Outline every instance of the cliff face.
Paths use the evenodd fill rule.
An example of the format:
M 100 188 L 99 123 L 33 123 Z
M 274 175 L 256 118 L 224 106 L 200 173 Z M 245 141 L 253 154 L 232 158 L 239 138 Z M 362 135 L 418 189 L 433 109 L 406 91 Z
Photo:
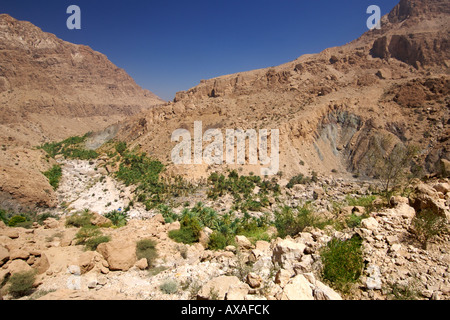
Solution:
M 363 160 L 371 148 L 371 141 L 387 136 L 397 143 L 416 144 L 422 148 L 421 162 L 429 171 L 434 172 L 441 158 L 450 159 L 450 148 L 448 140 L 449 102 L 449 69 L 450 63 L 449 36 L 450 16 L 448 1 L 434 0 L 402 0 L 389 14 L 382 18 L 382 29 L 369 31 L 356 40 L 342 47 L 331 48 L 317 54 L 305 55 L 294 61 L 272 68 L 244 72 L 201 81 L 199 85 L 187 91 L 177 93 L 174 102 L 157 110 L 147 111 L 146 116 L 126 122 L 118 138 L 143 147 L 149 153 L 167 162 L 174 172 L 195 178 L 206 176 L 212 171 L 226 169 L 226 166 L 171 166 L 170 155 L 175 143 L 170 141 L 172 132 L 179 128 L 189 129 L 193 135 L 193 121 L 202 121 L 204 131 L 210 128 L 227 129 L 280 129 L 280 169 L 286 177 L 301 173 L 308 174 L 313 170 L 328 175 L 333 171 L 343 175 L 353 172 L 365 173 L 367 166 Z M 259 172 L 258 168 L 249 165 L 243 167 L 243 172 Z
M 59 39 L 55 35 L 44 32 L 29 22 L 19 21 L 6 14 L 0 14 L 0 146 L 0 202 L 11 208 L 16 200 L 31 206 L 37 203 L 50 206 L 55 201 L 52 189 L 40 172 L 48 170 L 49 163 L 41 162 L 42 154 L 33 148 L 48 141 L 59 141 L 73 135 L 82 135 L 87 132 L 100 130 L 125 118 L 165 102 L 149 91 L 140 88 L 127 73 L 110 62 L 106 56 L 85 46 L 72 44 Z

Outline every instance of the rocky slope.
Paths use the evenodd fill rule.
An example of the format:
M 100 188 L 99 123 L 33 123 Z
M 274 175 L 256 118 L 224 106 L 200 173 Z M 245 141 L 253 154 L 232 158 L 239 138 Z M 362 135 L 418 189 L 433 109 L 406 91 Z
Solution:
M 450 254 L 449 233 L 444 233 L 424 247 L 418 242 L 413 230 L 413 220 L 416 215 L 416 207 L 431 208 L 445 217 L 448 228 L 450 187 L 448 179 L 431 181 L 426 184 L 416 181 L 412 186 L 414 192 L 408 197 L 393 197 L 388 207 L 373 211 L 356 227 L 337 230 L 330 226 L 323 229 L 309 227 L 295 236 L 282 239 L 275 236 L 272 240 L 252 243 L 244 236 L 236 236 L 236 245 L 217 251 L 209 250 L 205 241 L 189 245 L 178 243 L 169 238 L 168 231 L 180 229 L 180 222 L 166 223 L 157 210 L 136 216 L 123 228 L 101 228 L 102 234 L 110 237 L 111 241 L 100 245 L 93 251 L 86 251 L 83 245 L 77 245 L 78 228 L 65 226 L 66 218 L 77 208 L 79 199 L 84 200 L 84 208 L 93 208 L 99 202 L 94 181 L 110 178 L 91 168 L 101 168 L 101 163 L 91 165 L 87 162 L 65 162 L 64 179 L 76 186 L 77 193 L 68 192 L 63 182 L 58 192 L 60 208 L 56 211 L 62 219 L 49 218 L 41 225 L 36 224 L 30 229 L 7 227 L 0 221 L 0 283 L 7 283 L 0 291 L 5 299 L 14 298 L 8 294 L 9 283 L 4 280 L 17 273 L 36 270 L 35 292 L 23 299 L 60 300 L 185 300 L 193 299 L 248 300 L 330 300 L 353 299 L 371 300 L 398 299 L 446 300 L 450 298 L 449 265 Z M 356 235 L 361 236 L 364 265 L 363 274 L 348 292 L 339 292 L 322 278 L 323 263 L 321 251 L 332 238 L 346 240 Z M 314 198 L 312 205 L 317 209 L 316 213 L 329 210 L 330 199 L 341 199 L 355 188 L 360 195 L 369 193 L 370 185 L 360 188 L 352 182 L 341 180 L 322 181 L 289 189 L 283 187 L 279 202 L 273 204 L 269 210 L 275 211 L 283 204 L 294 205 Z M 136 243 L 144 239 L 155 240 L 158 257 L 150 268 L 145 260 L 136 257 Z M 364 214 L 364 207 L 342 207 L 335 219 L 345 219 L 351 214 Z M 109 187 L 109 200 L 119 199 L 120 184 L 111 179 Z M 93 223 L 99 225 L 105 223 L 105 218 L 95 213 Z M 326 186 L 326 191 L 319 196 L 312 197 L 310 193 L 322 189 Z M 172 282 L 172 291 L 163 288 Z
M 48 169 L 48 164 L 40 162 L 41 153 L 34 150 L 35 147 L 49 141 L 59 141 L 71 136 L 82 135 L 90 131 L 100 130 L 142 110 L 151 108 L 164 102 L 152 93 L 139 87 L 127 73 L 110 62 L 106 56 L 86 46 L 71 44 L 43 31 L 29 22 L 19 21 L 3 13 L 0 17 L 0 138 L 0 160 L 1 166 L 0 199 L 4 206 L 13 207 L 43 205 L 52 205 L 54 198 L 50 187 L 40 172 Z M 17 199 L 23 203 L 17 204 Z
M 418 162 L 432 173 L 440 171 L 442 161 L 450 160 L 448 135 L 449 115 L 449 9 L 447 1 L 402 0 L 387 16 L 383 17 L 381 30 L 369 31 L 356 40 L 341 47 L 331 48 L 317 54 L 305 55 L 292 62 L 276 67 L 239 73 L 201 81 L 199 85 L 185 92 L 177 93 L 174 102 L 124 123 L 117 138 L 140 146 L 146 151 L 169 164 L 171 151 L 176 144 L 170 141 L 172 132 L 177 129 L 188 129 L 193 136 L 194 121 L 203 121 L 203 130 L 214 128 L 222 130 L 238 128 L 246 129 L 280 129 L 280 171 L 289 176 L 314 171 L 329 175 L 332 171 L 344 176 L 350 172 L 363 174 L 367 172 L 366 155 L 371 152 L 373 143 L 383 137 L 390 137 L 394 143 L 418 145 L 422 151 Z M 226 167 L 205 165 L 175 166 L 174 172 L 195 178 L 207 176 L 209 172 Z M 244 172 L 259 172 L 258 167 L 246 164 Z

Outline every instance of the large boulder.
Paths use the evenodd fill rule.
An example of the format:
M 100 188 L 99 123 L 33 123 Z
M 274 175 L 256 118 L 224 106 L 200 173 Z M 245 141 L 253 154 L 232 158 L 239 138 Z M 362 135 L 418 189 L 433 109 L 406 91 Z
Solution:
M 9 251 L 9 250 L 1 245 L 0 246 L 0 266 L 1 266 L 8 261 L 10 256 Z
M 274 264 L 278 263 L 281 267 L 286 269 L 288 268 L 292 268 L 295 263 L 300 261 L 303 255 L 306 248 L 306 244 L 296 242 L 288 238 L 283 240 L 279 238 L 276 242 L 273 250 L 273 254 L 272 259 Z
M 203 300 L 209 300 L 213 298 L 216 298 L 220 300 L 225 300 L 229 294 L 228 300 L 229 299 L 235 300 L 237 295 L 244 297 L 248 293 L 249 289 L 248 285 L 242 282 L 235 276 L 221 276 L 211 280 L 204 285 L 198 293 L 198 299 Z
M 108 262 L 110 271 L 127 271 L 135 265 L 137 259 L 136 256 L 136 244 L 132 242 L 128 241 L 119 240 L 115 240 L 107 243 L 103 243 L 98 246 L 97 250 L 104 258 Z
M 288 283 L 284 288 L 281 296 L 281 300 L 314 300 L 312 286 L 308 280 L 304 276 L 300 274 L 291 279 Z

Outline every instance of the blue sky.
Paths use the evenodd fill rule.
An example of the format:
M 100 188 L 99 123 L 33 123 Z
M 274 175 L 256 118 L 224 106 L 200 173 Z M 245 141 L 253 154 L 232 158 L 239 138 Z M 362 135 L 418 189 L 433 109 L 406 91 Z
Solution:
M 148 0 L 144 1 L 92 0 L 1 0 L 0 13 L 7 13 L 17 19 L 29 21 L 46 31 L 54 34 L 66 41 L 86 45 L 105 54 L 114 63 L 128 72 L 140 86 L 150 90 L 165 100 L 172 100 L 176 92 L 188 89 L 198 84 L 200 80 L 233 73 L 274 66 L 291 61 L 304 54 L 320 52 L 326 48 L 346 44 L 367 31 L 366 22 L 370 15 L 365 12 L 369 5 L 379 5 L 383 15 L 389 12 L 400 0 L 349 0 L 341 1 L 319 0 L 315 1 L 293 0 Z M 69 16 L 66 12 L 68 5 L 77 4 L 81 9 L 82 30 L 67 30 L 66 21 Z

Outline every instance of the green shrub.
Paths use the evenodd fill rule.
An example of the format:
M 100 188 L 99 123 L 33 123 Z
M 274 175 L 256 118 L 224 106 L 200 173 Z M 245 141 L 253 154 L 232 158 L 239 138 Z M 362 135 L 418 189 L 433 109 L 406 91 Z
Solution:
M 277 228 L 278 234 L 281 238 L 285 238 L 287 236 L 295 236 L 299 233 L 303 231 L 306 227 L 313 227 L 322 228 L 330 223 L 321 219 L 316 216 L 313 212 L 309 205 L 305 205 L 301 207 L 296 209 L 294 209 L 286 206 L 282 208 L 281 212 L 275 212 L 275 227 Z
M 417 238 L 421 243 L 425 250 L 429 242 L 436 237 L 448 231 L 446 225 L 446 219 L 436 214 L 430 209 L 426 209 L 416 214 L 412 222 L 413 230 Z
M 362 215 L 358 216 L 353 213 L 347 218 L 346 223 L 347 227 L 352 228 L 356 228 L 360 226 L 362 220 L 363 220 L 369 217 L 367 214 Z
M 355 236 L 348 240 L 344 241 L 334 238 L 327 245 L 327 247 L 322 250 L 320 254 L 322 259 L 323 267 L 323 271 L 322 275 L 324 279 L 329 281 L 338 289 L 342 291 L 348 290 L 350 284 L 356 282 L 359 278 L 363 270 L 362 240 L 359 236 Z
M 94 226 L 83 226 L 78 232 L 75 236 L 77 246 L 78 245 L 85 245 L 87 241 L 91 238 L 93 238 L 101 236 L 101 232 L 98 227 Z
M 369 214 L 374 211 L 375 207 L 373 204 L 374 201 L 377 197 L 373 195 L 369 196 L 364 196 L 357 198 L 352 197 L 348 195 L 347 194 L 346 199 L 346 200 L 349 206 L 360 206 L 365 208 L 365 214 Z
M 4 225 L 8 225 L 9 221 L 7 212 L 5 210 L 1 209 L 0 210 L 0 221 L 2 221 L 6 224 Z
M 154 240 L 150 239 L 145 239 L 137 242 L 136 247 L 136 255 L 138 259 L 142 259 L 145 258 L 149 267 L 153 266 L 155 260 L 158 256 L 157 250 L 156 247 L 156 243 Z
M 26 222 L 28 220 L 25 217 L 16 215 L 9 219 L 8 224 L 8 226 L 12 227 L 16 227 L 19 224 Z
M 47 152 L 48 156 L 53 158 L 57 155 L 62 155 L 66 158 L 78 159 L 85 160 L 90 160 L 98 158 L 98 154 L 96 151 L 84 149 L 84 143 L 90 135 L 89 133 L 81 137 L 77 136 L 75 137 L 71 137 L 65 140 L 60 142 L 50 143 L 46 143 L 38 148 L 40 148 Z
M 33 290 L 33 285 L 35 281 L 36 277 L 36 271 L 31 271 L 27 272 L 22 272 L 13 274 L 8 280 L 9 286 L 8 292 L 15 298 L 19 298 L 31 294 Z
M 299 175 L 292 177 L 286 186 L 287 188 L 291 189 L 294 185 L 299 184 L 306 184 L 310 182 L 312 180 L 302 175 L 304 174 L 299 174 Z
M 176 281 L 172 280 L 168 280 L 161 284 L 160 286 L 160 290 L 166 294 L 175 294 L 178 290 L 178 285 Z
M 62 170 L 61 166 L 57 165 L 54 165 L 51 169 L 43 173 L 49 180 L 50 185 L 52 186 L 54 190 L 57 190 L 62 176 Z
M 115 146 L 116 151 L 121 155 L 125 155 L 124 154 L 127 149 L 127 145 L 126 142 L 118 142 Z
M 91 251 L 96 251 L 97 247 L 102 243 L 106 243 L 110 241 L 112 239 L 108 236 L 100 235 L 101 236 L 91 237 L 84 241 L 85 249 Z
M 178 218 L 179 218 L 177 214 L 173 212 L 169 206 L 161 204 L 158 208 L 159 212 L 161 213 L 165 220 L 165 223 L 172 223 L 178 220 Z
M 208 245 L 208 249 L 213 250 L 222 250 L 226 247 L 231 244 L 232 240 L 228 237 L 227 237 L 223 234 L 217 231 L 214 231 L 210 236 Z
M 93 224 L 91 223 L 93 216 L 93 214 L 88 211 L 84 211 L 82 212 L 78 212 L 71 215 L 71 216 L 66 219 L 66 227 L 74 227 L 79 228 L 87 226 L 91 226 Z
M 198 242 L 198 238 L 191 229 L 181 229 L 177 230 L 173 230 L 169 232 L 169 237 L 173 240 L 179 243 L 190 244 L 194 244 L 192 243 Z
M 114 210 L 104 215 L 107 219 L 111 220 L 112 224 L 115 226 L 120 228 L 126 226 L 128 222 L 128 214 L 125 212 L 120 212 L 116 210 Z

